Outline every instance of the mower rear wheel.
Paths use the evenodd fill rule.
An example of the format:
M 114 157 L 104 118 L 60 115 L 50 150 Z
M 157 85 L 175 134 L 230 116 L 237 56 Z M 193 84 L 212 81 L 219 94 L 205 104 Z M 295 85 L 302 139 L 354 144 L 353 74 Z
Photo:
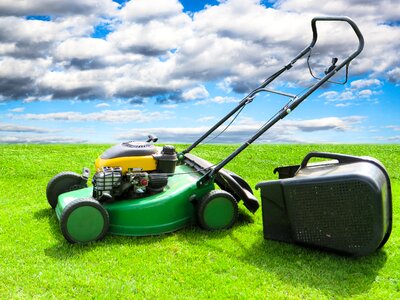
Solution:
M 83 243 L 100 240 L 105 236 L 109 228 L 109 216 L 107 211 L 99 202 L 92 198 L 85 198 L 83 199 L 77 199 L 68 204 L 63 211 L 60 218 L 60 224 L 62 233 L 67 241 L 71 243 Z
M 196 212 L 199 225 L 204 229 L 213 231 L 214 230 L 218 230 L 227 229 L 233 226 L 237 219 L 238 215 L 238 205 L 234 197 L 229 193 L 225 191 L 221 190 L 213 190 L 208 193 L 199 201 Z
M 72 172 L 61 172 L 52 178 L 49 182 L 46 189 L 46 194 L 48 202 L 54 210 L 56 206 L 58 201 L 58 196 L 63 193 L 83 188 L 87 187 L 86 183 L 79 174 Z

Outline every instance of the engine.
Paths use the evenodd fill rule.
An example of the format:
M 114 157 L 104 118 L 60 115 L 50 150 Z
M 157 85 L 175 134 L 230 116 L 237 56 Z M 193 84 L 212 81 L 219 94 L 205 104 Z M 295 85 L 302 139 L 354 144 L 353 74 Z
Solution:
M 123 199 L 135 199 L 151 195 L 162 192 L 168 183 L 168 176 L 174 173 L 175 168 L 177 161 L 177 155 L 173 146 L 164 146 L 161 150 L 148 143 L 129 142 L 114 146 L 106 151 L 97 159 L 96 164 L 97 171 L 93 177 L 93 197 L 102 202 L 108 202 Z

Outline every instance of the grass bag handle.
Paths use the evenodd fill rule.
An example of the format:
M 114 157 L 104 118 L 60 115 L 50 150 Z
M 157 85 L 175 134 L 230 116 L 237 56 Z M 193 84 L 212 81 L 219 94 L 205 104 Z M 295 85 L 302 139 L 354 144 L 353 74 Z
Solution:
M 338 161 L 340 163 L 353 163 L 358 161 L 362 161 L 362 159 L 354 156 L 341 154 L 324 152 L 311 152 L 306 155 L 301 163 L 300 168 L 301 169 L 306 167 L 308 163 L 311 158 L 321 158 L 334 159 Z

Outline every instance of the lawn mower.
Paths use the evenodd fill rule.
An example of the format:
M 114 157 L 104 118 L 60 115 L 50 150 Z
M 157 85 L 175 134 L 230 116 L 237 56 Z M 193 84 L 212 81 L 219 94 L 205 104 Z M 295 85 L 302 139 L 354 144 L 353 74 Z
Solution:
M 364 44 L 363 36 L 354 22 L 346 17 L 317 17 L 312 20 L 311 24 L 313 35 L 311 43 L 286 65 L 268 78 L 239 102 L 237 106 L 185 150 L 178 153 L 172 145 L 157 147 L 154 143 L 158 141 L 154 135 L 144 142 L 133 141 L 121 143 L 110 148 L 100 155 L 95 162 L 96 173 L 92 176 L 92 186 L 88 187 L 89 170 L 84 168 L 82 174 L 71 172 L 62 172 L 49 181 L 46 192 L 48 202 L 55 211 L 61 225 L 62 234 L 70 243 L 82 243 L 99 240 L 108 233 L 117 235 L 138 236 L 156 235 L 177 230 L 193 222 L 205 230 L 218 230 L 230 228 L 236 221 L 238 214 L 238 202 L 243 201 L 244 206 L 253 214 L 259 207 L 259 203 L 248 183 L 240 176 L 224 168 L 227 164 L 280 120 L 284 118 L 310 95 L 325 83 L 340 70 L 345 67 L 346 71 L 346 82 L 350 62 L 362 51 Z M 347 22 L 354 31 L 359 41 L 358 48 L 346 58 L 339 62 L 337 58 L 332 58 L 332 63 L 315 83 L 299 96 L 266 88 L 282 74 L 291 69 L 298 60 L 308 55 L 307 63 L 318 38 L 316 23 L 325 22 Z M 258 94 L 263 92 L 274 93 L 290 98 L 288 102 L 250 138 L 227 157 L 216 165 L 189 153 L 231 118 L 235 119 L 245 106 L 251 103 Z

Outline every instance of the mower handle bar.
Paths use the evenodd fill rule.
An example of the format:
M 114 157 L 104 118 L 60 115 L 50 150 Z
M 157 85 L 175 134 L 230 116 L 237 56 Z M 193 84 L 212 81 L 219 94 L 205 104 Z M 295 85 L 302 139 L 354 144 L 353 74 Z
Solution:
M 188 153 L 197 146 L 213 132 L 242 108 L 246 105 L 253 101 L 254 97 L 259 93 L 263 91 L 272 92 L 268 89 L 266 87 L 283 73 L 293 67 L 297 60 L 303 57 L 312 50 L 316 43 L 318 38 L 318 35 L 316 23 L 320 21 L 332 21 L 347 22 L 353 29 L 359 41 L 358 48 L 342 62 L 331 70 L 322 78 L 311 87 L 302 96 L 293 98 L 288 94 L 284 95 L 292 98 L 292 101 L 287 104 L 273 117 L 266 123 L 249 139 L 226 158 L 209 171 L 210 172 L 204 176 L 200 182 L 201 184 L 214 175 L 228 163 L 276 123 L 287 115 L 292 111 L 311 94 L 338 72 L 341 69 L 345 66 L 348 66 L 353 59 L 360 54 L 364 46 L 364 38 L 354 21 L 347 17 L 316 17 L 312 19 L 311 24 L 313 35 L 310 45 L 305 48 L 288 64 L 269 77 L 257 88 L 251 92 L 244 98 L 240 102 L 235 108 L 219 121 L 195 142 L 182 152 L 182 154 Z
M 316 17 L 312 19 L 311 24 L 312 29 L 313 33 L 313 38 L 311 43 L 309 47 L 313 48 L 316 43 L 318 38 L 317 25 L 316 23 L 319 21 L 335 21 L 346 22 L 351 26 L 355 33 L 359 41 L 358 48 L 355 52 L 346 59 L 344 63 L 341 64 L 345 65 L 347 60 L 351 61 L 354 58 L 363 50 L 364 46 L 364 39 L 362 34 L 355 22 L 351 19 L 347 17 Z
M 346 84 L 348 77 L 348 70 L 350 61 L 358 55 L 363 50 L 364 46 L 364 39 L 358 27 L 353 20 L 347 17 L 317 17 L 312 19 L 311 25 L 313 33 L 313 38 L 311 43 L 309 47 L 311 47 L 309 53 L 307 60 L 308 67 L 310 72 L 311 76 L 318 80 L 322 79 L 317 77 L 313 74 L 309 61 L 311 54 L 311 50 L 316 43 L 318 38 L 317 23 L 319 21 L 340 21 L 348 23 L 354 31 L 359 41 L 357 50 L 353 53 L 339 65 L 339 69 L 346 65 L 346 79 L 342 82 L 332 81 L 328 80 L 328 82 L 338 84 Z M 332 70 L 334 70 L 335 64 L 336 62 L 332 64 Z M 336 59 L 337 62 L 337 58 L 332 58 Z

